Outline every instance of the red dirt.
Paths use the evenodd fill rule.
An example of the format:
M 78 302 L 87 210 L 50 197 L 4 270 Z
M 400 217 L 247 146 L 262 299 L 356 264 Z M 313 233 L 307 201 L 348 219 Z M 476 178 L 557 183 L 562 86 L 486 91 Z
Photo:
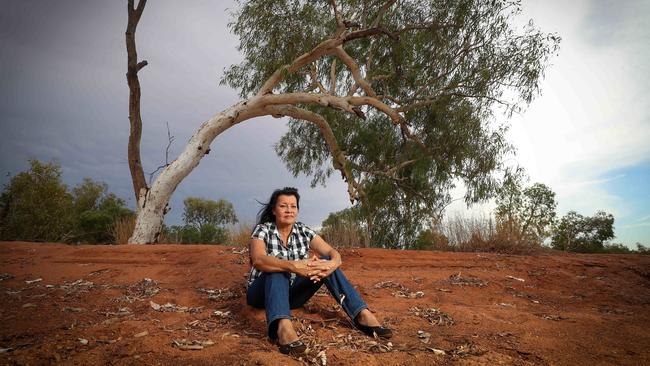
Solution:
M 236 253 L 239 248 L 201 245 L 101 246 L 4 242 L 0 244 L 0 274 L 8 273 L 14 277 L 1 280 L 0 364 L 161 364 L 165 365 L 212 364 L 273 365 L 323 363 L 317 352 L 324 349 L 328 365 L 439 365 L 443 364 L 572 365 L 650 365 L 650 257 L 635 255 L 581 255 L 547 254 L 531 256 L 403 251 L 372 249 L 342 250 L 343 269 L 379 319 L 390 325 L 396 334 L 390 342 L 376 342 L 352 329 L 333 299 L 328 296 L 315 296 L 303 309 L 294 310 L 294 323 L 313 348 L 303 361 L 283 355 L 264 337 L 264 312 L 246 306 L 243 286 L 248 268 L 247 253 Z M 452 317 L 454 325 L 434 325 L 410 311 L 413 307 L 438 309 Z M 202 350 L 181 350 L 171 345 L 177 339 L 214 341 Z M 195 312 L 158 312 L 149 303 L 171 303 L 190 308 L 202 307 Z M 482 286 L 455 282 L 451 277 L 460 274 L 460 280 L 487 282 Z M 394 296 L 401 290 L 408 295 L 423 291 L 423 297 L 409 298 Z M 148 287 L 134 286 L 145 278 L 157 281 Z M 230 316 L 220 317 L 213 314 L 214 310 L 230 311 Z M 198 288 L 213 289 L 212 299 Z M 431 334 L 427 344 L 426 335 L 418 336 L 418 330 Z M 444 350 L 444 355 L 435 354 L 433 349 Z M 143 290 L 160 288 L 157 294 Z

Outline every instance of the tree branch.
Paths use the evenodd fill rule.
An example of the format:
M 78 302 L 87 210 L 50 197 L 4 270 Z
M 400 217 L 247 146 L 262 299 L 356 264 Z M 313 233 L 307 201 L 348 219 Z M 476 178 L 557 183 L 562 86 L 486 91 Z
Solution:
M 329 2 L 333 9 L 337 25 L 336 35 L 337 37 L 341 34 L 345 32 L 346 28 L 344 21 L 337 7 L 336 2 L 335 0 L 330 0 Z
M 344 50 L 342 46 L 339 46 L 334 49 L 334 53 L 349 68 L 352 74 L 355 81 L 365 92 L 369 96 L 375 98 L 377 97 L 377 95 L 365 78 L 361 74 L 360 69 L 358 65 L 352 57 Z
M 377 14 L 371 26 L 376 28 L 379 24 L 382 18 L 385 13 L 397 0 L 388 0 L 380 9 Z
M 337 82 L 336 77 L 336 60 L 337 59 L 333 58 L 330 70 L 330 94 L 335 95 L 336 95 L 336 86 Z
M 272 105 L 265 108 L 268 113 L 277 118 L 286 116 L 311 122 L 318 126 L 332 156 L 332 161 L 334 168 L 340 171 L 348 186 L 348 193 L 352 204 L 366 195 L 361 186 L 355 180 L 351 171 L 346 157 L 339 147 L 329 123 L 319 114 L 300 108 L 289 105 Z

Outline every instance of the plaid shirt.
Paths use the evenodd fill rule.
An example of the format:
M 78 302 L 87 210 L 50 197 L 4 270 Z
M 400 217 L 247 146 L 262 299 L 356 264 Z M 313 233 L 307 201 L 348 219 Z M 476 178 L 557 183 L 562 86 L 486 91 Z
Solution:
M 265 244 L 266 250 L 266 254 L 284 260 L 302 260 L 308 258 L 309 244 L 312 239 L 317 235 L 314 231 L 305 225 L 299 222 L 294 223 L 291 233 L 288 238 L 288 242 L 286 246 L 284 244 L 275 223 L 269 222 L 256 225 L 250 238 L 262 240 Z M 262 272 L 252 267 L 251 268 L 247 285 L 250 286 L 255 279 L 260 276 Z M 295 278 L 296 274 L 291 272 L 291 284 Z

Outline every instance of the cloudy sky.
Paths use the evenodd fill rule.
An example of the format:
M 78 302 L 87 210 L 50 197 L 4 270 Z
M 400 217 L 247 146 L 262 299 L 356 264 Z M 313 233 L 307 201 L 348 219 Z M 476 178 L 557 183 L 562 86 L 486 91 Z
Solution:
M 510 138 L 519 151 L 512 161 L 526 167 L 533 181 L 547 183 L 557 194 L 559 215 L 573 209 L 586 216 L 603 209 L 616 215 L 616 242 L 650 244 L 650 111 L 648 97 L 650 93 L 650 33 L 643 24 L 650 16 L 650 1 L 524 1 L 523 23 L 531 18 L 545 31 L 558 33 L 563 39 L 561 49 L 542 84 L 543 93 L 524 113 L 513 117 Z M 0 166 L 0 184 L 6 184 L 10 175 L 27 169 L 30 158 L 61 163 L 65 182 L 72 186 L 86 177 L 108 182 L 110 190 L 133 203 L 126 151 L 129 130 L 124 33 L 126 26 L 126 1 L 58 1 L 0 0 Z M 137 30 L 138 56 L 150 63 L 141 72 L 143 129 L 142 152 L 145 169 L 148 173 L 164 162 L 168 123 L 175 140 L 170 150 L 170 159 L 178 155 L 193 132 L 208 118 L 238 101 L 237 91 L 218 85 L 224 68 L 242 59 L 236 50 L 237 40 L 227 31 L 229 1 L 150 1 Z M 298 187 L 302 191 L 301 221 L 317 227 L 328 213 L 349 206 L 344 184 L 334 176 L 325 187 L 310 188 L 308 177 L 292 178 L 271 147 L 286 130 L 285 120 L 258 117 L 225 132 L 212 143 L 212 151 L 175 192 L 166 222 L 170 225 L 181 221 L 182 199 L 190 195 L 214 199 L 225 198 L 233 203 L 241 220 L 252 222 L 260 205 L 274 188 L 289 185 Z M 464 209 L 460 204 L 450 207 L 450 213 Z

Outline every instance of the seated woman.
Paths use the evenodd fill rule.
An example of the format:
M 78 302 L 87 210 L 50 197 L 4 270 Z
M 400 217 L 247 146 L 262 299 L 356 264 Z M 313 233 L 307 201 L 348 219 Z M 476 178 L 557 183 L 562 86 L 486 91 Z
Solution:
M 363 300 L 339 268 L 341 261 L 340 254 L 311 229 L 296 220 L 298 214 L 300 197 L 296 188 L 285 187 L 274 191 L 268 203 L 264 204 L 258 215 L 258 223 L 252 234 L 250 244 L 250 258 L 252 266 L 248 280 L 247 303 L 252 306 L 266 309 L 266 316 L 269 338 L 278 342 L 280 351 L 286 354 L 299 355 L 305 352 L 306 346 L 300 341 L 292 325 L 290 309 L 302 307 L 324 283 L 330 293 L 353 321 L 356 327 L 367 335 L 388 338 L 392 336 L 391 330 L 380 325 Z M 310 248 L 321 256 L 309 258 Z

